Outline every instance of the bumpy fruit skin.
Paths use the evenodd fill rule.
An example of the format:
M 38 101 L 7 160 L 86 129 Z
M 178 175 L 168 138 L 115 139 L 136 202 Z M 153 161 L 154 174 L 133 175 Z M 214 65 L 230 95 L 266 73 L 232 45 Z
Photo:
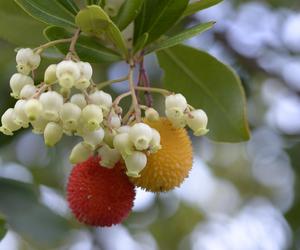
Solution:
M 173 127 L 171 123 L 165 118 L 161 118 L 157 121 L 145 121 L 149 126 L 155 129 L 160 133 L 161 139 L 161 144 L 162 148 L 156 153 L 149 155 L 147 165 L 141 172 L 141 177 L 137 178 L 131 178 L 131 180 L 135 185 L 148 191 L 157 192 L 163 192 L 171 190 L 180 185 L 188 175 L 192 167 L 193 159 L 193 151 L 190 139 L 185 129 Z
M 135 190 L 134 185 L 130 182 L 121 165 L 117 165 L 112 169 L 105 168 L 99 165 L 100 158 L 93 156 L 86 161 L 75 166 L 70 175 L 67 187 L 67 198 L 69 206 L 76 217 L 80 222 L 93 226 L 110 226 L 121 223 L 129 214 L 133 206 L 135 195 Z

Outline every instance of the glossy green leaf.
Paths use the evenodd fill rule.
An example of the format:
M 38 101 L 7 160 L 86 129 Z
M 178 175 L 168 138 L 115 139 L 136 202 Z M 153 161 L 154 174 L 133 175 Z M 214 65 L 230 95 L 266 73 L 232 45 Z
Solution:
M 224 0 L 199 0 L 199 1 L 189 4 L 184 13 L 183 12 L 183 17 L 185 17 L 193 14 L 199 11 L 213 6 L 223 1 Z
M 5 236 L 7 232 L 6 222 L 4 218 L 2 218 L 1 214 L 0 217 L 0 243 L 1 241 Z
M 10 179 L 0 178 L 0 212 L 5 216 L 8 226 L 20 235 L 26 240 L 32 244 L 39 247 L 38 249 L 46 249 L 51 247 L 53 248 L 60 244 L 66 237 L 70 229 L 68 222 L 64 218 L 53 213 L 50 209 L 39 203 L 39 199 L 38 192 L 34 186 L 32 185 Z
M 0 15 L 1 19 L 0 24 L 0 37 L 5 40 L 15 45 L 22 46 L 28 46 L 33 47 L 42 44 L 45 40 L 42 35 L 42 30 L 47 26 L 34 19 L 25 12 L 13 1 L 0 1 Z M 30 36 L 27 34 L 30 29 Z
M 134 47 L 133 53 L 136 54 L 136 53 L 144 48 L 146 43 L 147 43 L 147 42 L 149 35 L 148 33 L 144 33 L 138 40 L 135 46 Z
M 116 25 L 112 22 L 110 18 L 106 13 L 100 6 L 92 5 L 80 11 L 76 17 L 75 21 L 78 26 L 85 33 L 89 35 L 95 36 L 99 38 L 103 38 L 103 34 L 104 35 L 113 42 L 116 47 L 123 55 L 128 56 L 128 51 L 126 47 L 126 44 L 121 32 Z
M 57 1 L 73 14 L 76 15 L 77 15 L 78 11 L 79 13 L 79 8 L 73 0 L 59 0 Z
M 201 33 L 208 30 L 208 29 L 212 28 L 215 23 L 216 22 L 207 22 L 209 23 L 205 23 L 197 25 L 186 30 L 174 36 L 161 41 L 148 50 L 147 53 L 150 53 L 154 51 L 157 51 L 171 47 L 172 47 L 183 42 L 184 41 L 193 37 L 200 34 Z
M 231 68 L 222 63 L 212 56 L 205 52 L 183 45 L 177 45 L 177 46 L 157 52 L 160 66 L 164 69 L 164 85 L 169 89 L 176 92 L 181 93 L 187 97 L 189 103 L 196 108 L 200 108 L 206 111 L 208 115 L 209 121 L 208 127 L 210 130 L 208 137 L 216 141 L 227 142 L 237 142 L 244 141 L 249 139 L 249 133 L 245 107 L 245 97 L 243 89 L 238 76 Z
M 144 0 L 126 0 L 122 6 L 117 16 L 114 20 L 114 21 L 119 28 L 121 30 L 125 29 L 138 15 L 141 9 L 144 2 Z
M 135 31 L 134 38 L 135 44 L 144 33 L 150 34 L 148 39 L 147 44 L 149 44 L 157 39 L 164 34 L 179 20 L 183 13 L 186 8 L 189 1 L 187 0 L 145 0 L 143 7 L 139 15 L 135 20 Z
M 29 14 L 35 18 L 47 24 L 50 24 L 63 27 L 75 27 L 74 20 L 74 15 L 69 11 L 60 3 L 56 0 L 52 0 L 51 2 L 38 0 L 15 0 L 17 4 L 18 4 Z
M 112 62 L 117 61 L 122 59 L 117 53 L 110 49 L 106 48 L 100 44 L 94 38 L 81 35 L 78 40 L 76 46 L 76 50 L 81 60 L 88 61 L 92 63 L 97 63 Z M 64 38 L 68 38 L 72 37 L 72 33 L 69 32 L 63 28 L 53 26 L 49 26 L 44 30 L 44 34 L 49 41 L 51 41 Z M 60 44 L 56 46 L 58 50 L 64 54 L 67 54 L 69 49 L 69 44 Z

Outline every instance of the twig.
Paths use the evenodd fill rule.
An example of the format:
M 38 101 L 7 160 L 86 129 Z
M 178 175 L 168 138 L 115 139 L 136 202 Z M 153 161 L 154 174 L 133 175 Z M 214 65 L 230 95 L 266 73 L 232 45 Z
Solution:
M 124 76 L 124 77 L 117 79 L 105 81 L 97 84 L 96 85 L 99 90 L 104 88 L 105 87 L 110 85 L 114 83 L 120 83 L 124 81 L 128 80 L 128 76 Z

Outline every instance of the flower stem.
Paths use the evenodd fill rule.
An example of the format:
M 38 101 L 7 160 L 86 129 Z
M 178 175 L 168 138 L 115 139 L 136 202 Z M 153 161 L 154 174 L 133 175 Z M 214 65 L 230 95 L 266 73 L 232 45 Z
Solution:
M 134 68 L 135 66 L 133 61 L 130 62 L 130 67 L 128 79 L 130 89 L 132 98 L 132 104 L 134 108 L 136 121 L 139 122 L 141 121 L 141 112 L 138 101 L 137 96 L 135 91 L 134 78 L 133 80 Z
M 44 50 L 53 46 L 58 45 L 56 44 L 66 43 L 70 43 L 72 40 L 72 38 L 67 38 L 69 39 L 60 39 L 49 42 L 38 47 L 34 49 L 35 52 L 39 54 L 43 52 L 43 50 Z
M 71 59 L 72 57 L 72 56 L 76 55 L 77 58 L 76 51 L 76 44 L 81 32 L 81 30 L 79 29 L 77 29 L 76 32 L 75 31 L 73 38 L 72 36 L 71 43 L 69 49 L 69 53 L 67 54 L 66 59 Z

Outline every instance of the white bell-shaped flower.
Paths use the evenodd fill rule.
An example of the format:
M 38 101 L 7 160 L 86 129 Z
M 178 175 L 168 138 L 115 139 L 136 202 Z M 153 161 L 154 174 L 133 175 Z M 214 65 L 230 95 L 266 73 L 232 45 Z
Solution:
M 151 153 L 155 153 L 161 149 L 162 147 L 160 141 L 161 139 L 160 134 L 157 130 L 152 128 L 153 136 L 153 137 L 150 143 L 150 151 Z
M 183 112 L 185 111 L 188 106 L 186 99 L 182 94 L 174 94 L 166 97 L 165 102 L 165 106 L 166 110 L 174 108 L 177 108 Z
M 115 137 L 117 133 L 116 130 L 107 128 L 105 128 L 104 131 L 105 131 L 104 142 L 111 147 L 113 147 L 113 143 L 114 137 Z
M 85 62 L 79 62 L 77 63 L 80 70 L 80 77 L 75 83 L 75 87 L 78 89 L 82 90 L 88 88 L 90 85 L 90 81 L 92 77 L 93 71 L 92 67 L 89 63 Z
M 184 128 L 186 125 L 186 119 L 184 113 L 183 113 L 179 110 L 177 108 L 173 108 L 170 112 L 170 110 L 166 110 L 166 116 L 170 122 L 171 122 L 174 127 L 179 128 Z
M 129 137 L 129 134 L 127 133 L 119 133 L 121 134 L 117 134 L 114 138 L 113 143 L 114 148 L 118 150 L 120 152 L 123 157 L 125 157 L 128 155 L 132 154 L 132 153 L 134 150 L 134 146 L 132 142 Z
M 23 100 L 18 100 L 15 105 L 14 108 L 16 119 L 15 121 L 16 123 L 24 128 L 27 128 L 29 125 L 29 120 L 25 112 L 25 106 L 27 101 Z
M 13 132 L 20 129 L 21 127 L 16 121 L 16 116 L 15 112 L 13 108 L 8 108 L 10 109 L 6 110 L 4 114 L 2 115 L 1 120 L 2 125 L 0 128 L 0 130 L 3 134 L 8 135 L 13 135 Z
M 116 164 L 116 163 L 120 161 L 121 157 L 121 156 L 117 149 L 111 148 L 107 145 L 103 145 L 98 151 L 98 154 L 100 158 L 100 165 L 107 168 L 113 168 Z
M 33 85 L 25 85 L 20 92 L 20 98 L 23 99 L 29 99 L 33 97 L 36 93 L 37 91 L 37 87 Z
M 49 85 L 53 84 L 58 80 L 57 77 L 56 73 L 57 69 L 57 65 L 56 64 L 53 64 L 49 65 L 44 74 L 44 82 Z
M 121 121 L 120 117 L 116 114 L 114 114 L 111 116 L 110 125 L 113 129 L 117 129 L 121 127 Z
M 89 104 L 82 110 L 81 115 L 81 121 L 84 127 L 90 131 L 93 131 L 98 129 L 103 120 L 103 116 L 102 109 L 98 106 L 93 104 Z
M 77 64 L 77 63 L 74 62 L 70 60 L 60 62 L 57 66 L 56 73 L 56 75 L 59 81 L 59 83 L 63 88 L 67 88 L 68 89 L 74 86 L 75 82 L 80 78 L 80 70 Z
M 25 107 L 25 112 L 27 116 L 30 121 L 35 121 L 41 114 L 43 110 L 43 107 L 39 100 L 35 99 L 31 99 L 27 101 Z
M 63 135 L 63 128 L 58 124 L 54 122 L 49 122 L 46 126 L 44 132 L 44 137 L 45 145 L 50 146 L 48 147 L 53 147 L 54 145 L 60 141 Z
M 101 107 L 103 111 L 103 114 L 106 116 L 109 112 L 112 106 L 112 99 L 111 95 L 103 91 L 95 91 L 95 92 L 89 95 L 90 104 L 91 103 L 97 105 Z
M 104 138 L 104 129 L 102 128 L 100 128 L 92 132 L 88 131 L 82 134 L 84 141 L 83 143 L 89 146 L 94 149 L 101 144 Z
M 76 144 L 72 150 L 70 156 L 69 155 L 69 160 L 71 164 L 77 164 L 83 162 L 89 158 L 93 153 L 93 149 L 90 147 L 81 142 L 77 144 Z
M 30 73 L 30 71 L 37 69 L 40 64 L 41 60 L 41 58 L 39 54 L 35 53 L 34 52 L 32 49 L 28 48 L 23 48 L 18 51 L 16 56 L 17 68 L 18 72 L 19 72 L 26 75 Z
M 22 89 L 25 85 L 34 85 L 34 82 L 32 78 L 26 75 L 20 74 L 21 73 L 16 73 L 11 77 L 10 82 L 10 87 L 12 91 L 12 94 L 11 94 L 14 98 L 18 98 L 20 97 L 20 93 Z
M 82 94 L 75 94 L 71 97 L 70 102 L 76 105 L 82 109 L 86 106 L 87 106 L 87 102 L 84 95 Z
M 63 123 L 64 130 L 65 129 L 71 131 L 75 131 L 79 123 L 79 122 L 81 115 L 81 109 L 76 105 L 72 103 L 69 102 L 64 104 L 63 105 L 60 111 L 60 117 Z
M 146 108 L 145 115 L 146 119 L 151 122 L 159 120 L 159 116 L 160 117 L 158 112 L 154 109 L 152 108 L 148 108 L 147 110 Z
M 43 107 L 43 115 L 46 120 L 53 121 L 58 121 L 59 117 L 59 113 L 64 103 L 63 96 L 58 93 L 55 91 L 47 91 L 49 92 L 42 93 L 39 98 L 39 100 Z
M 129 133 L 131 126 L 127 125 L 123 125 L 125 126 L 122 126 L 117 129 L 117 133 Z
M 138 178 L 136 177 L 140 177 L 140 172 L 146 167 L 147 163 L 147 157 L 144 153 L 136 151 L 129 155 L 125 158 L 125 163 L 127 170 L 126 174 L 131 177 Z
M 39 117 L 35 120 L 30 122 L 33 128 L 32 131 L 35 134 L 43 134 L 46 127 L 49 122 L 48 120 L 47 122 L 47 120 L 42 117 L 44 116 L 37 116 Z
M 137 150 L 145 150 L 149 148 L 151 140 L 152 140 L 153 136 L 152 128 L 146 124 L 144 123 L 137 123 L 133 125 L 130 130 L 129 133 L 130 138 L 134 145 Z
M 207 115 L 203 110 L 199 109 L 198 110 L 194 110 L 189 113 L 186 118 L 188 126 L 194 131 L 194 135 L 197 136 L 205 135 L 209 130 L 207 128 L 208 119 Z

